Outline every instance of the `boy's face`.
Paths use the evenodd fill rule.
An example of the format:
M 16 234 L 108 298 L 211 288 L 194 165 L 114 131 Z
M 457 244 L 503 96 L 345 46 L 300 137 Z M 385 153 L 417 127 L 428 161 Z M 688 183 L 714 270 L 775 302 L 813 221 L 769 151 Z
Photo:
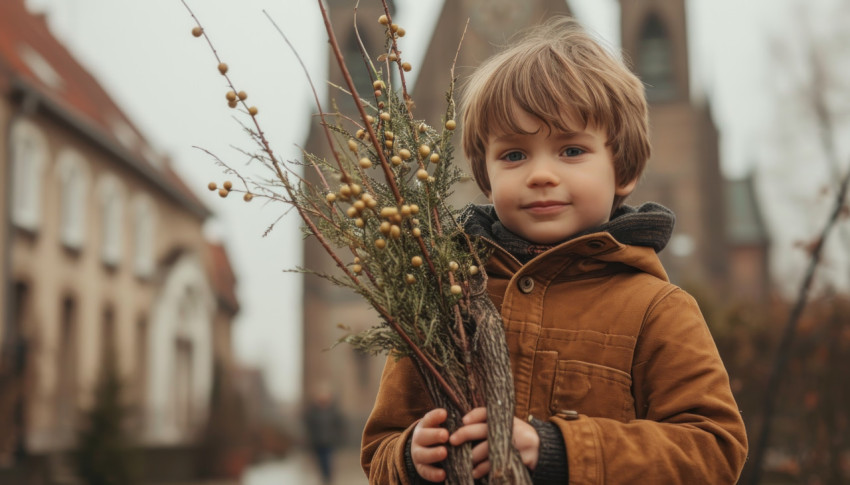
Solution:
M 491 135 L 488 140 L 485 154 L 486 166 L 491 188 L 489 197 L 502 224 L 512 232 L 533 243 L 548 245 L 561 242 L 575 234 L 608 221 L 615 196 L 626 196 L 634 189 L 636 179 L 621 186 L 616 185 L 611 149 L 606 145 L 607 135 L 604 131 L 591 127 L 581 128 L 577 122 L 575 133 L 566 133 L 548 129 L 540 120 L 520 109 L 514 109 L 514 115 L 520 128 L 532 134 L 499 133 Z

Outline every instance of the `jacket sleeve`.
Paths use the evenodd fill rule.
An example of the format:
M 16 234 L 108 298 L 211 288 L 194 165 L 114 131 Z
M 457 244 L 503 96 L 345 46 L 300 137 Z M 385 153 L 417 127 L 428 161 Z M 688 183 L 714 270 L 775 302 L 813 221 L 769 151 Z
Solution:
M 407 476 L 405 464 L 405 446 L 416 423 L 422 416 L 434 407 L 419 374 L 410 358 L 398 359 L 391 355 L 386 360 L 375 404 L 364 428 L 361 446 L 361 465 L 369 479 L 369 484 L 394 485 L 413 485 L 419 482 Z
M 592 418 L 582 415 L 573 420 L 551 417 L 564 436 L 571 484 L 628 484 L 632 483 L 735 484 L 746 459 L 747 440 L 743 421 L 731 391 L 727 374 L 708 329 L 696 303 L 690 295 L 675 287 L 669 287 L 656 300 L 647 312 L 635 351 L 632 373 L 632 383 L 637 419 L 627 423 L 605 418 Z

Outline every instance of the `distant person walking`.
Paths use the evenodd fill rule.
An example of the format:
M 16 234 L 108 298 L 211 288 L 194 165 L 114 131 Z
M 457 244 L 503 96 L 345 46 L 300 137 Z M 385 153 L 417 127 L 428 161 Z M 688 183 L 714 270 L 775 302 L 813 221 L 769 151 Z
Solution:
M 317 462 L 324 485 L 331 484 L 333 473 L 333 455 L 335 447 L 343 441 L 345 425 L 344 419 L 335 402 L 329 386 L 320 386 L 313 396 L 305 412 L 305 419 L 309 442 Z

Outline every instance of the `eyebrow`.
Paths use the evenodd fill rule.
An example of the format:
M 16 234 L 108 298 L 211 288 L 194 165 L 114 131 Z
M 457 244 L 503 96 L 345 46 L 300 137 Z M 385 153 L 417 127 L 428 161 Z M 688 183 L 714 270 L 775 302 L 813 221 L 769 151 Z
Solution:
M 555 135 L 555 138 L 559 140 L 570 141 L 574 141 L 578 139 L 580 141 L 586 138 L 591 138 L 593 136 L 584 131 L 577 131 L 575 132 L 560 132 Z M 536 134 L 536 132 L 530 133 L 510 132 L 512 133 L 504 133 L 499 135 L 495 135 L 491 138 L 492 142 L 510 142 L 523 137 Z

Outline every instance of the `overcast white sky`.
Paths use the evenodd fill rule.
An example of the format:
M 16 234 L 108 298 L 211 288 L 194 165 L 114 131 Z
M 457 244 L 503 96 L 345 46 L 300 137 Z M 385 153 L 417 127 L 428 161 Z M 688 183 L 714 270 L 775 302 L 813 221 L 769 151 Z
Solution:
M 225 86 L 207 45 L 188 33 L 194 24 L 179 0 L 28 0 L 31 6 L 47 10 L 55 30 L 90 69 L 148 137 L 155 148 L 171 157 L 177 170 L 218 215 L 209 232 L 226 244 L 238 277 L 238 294 L 243 308 L 236 322 L 235 347 L 241 360 L 265 367 L 273 393 L 290 401 L 300 396 L 300 286 L 298 276 L 282 271 L 300 264 L 300 236 L 294 216 L 264 239 L 263 231 L 282 211 L 283 207 L 247 205 L 236 197 L 223 200 L 205 190 L 207 182 L 224 180 L 219 168 L 192 145 L 202 146 L 240 167 L 242 159 L 230 146 L 251 148 L 225 103 Z M 277 152 L 294 159 L 307 134 L 312 98 L 301 69 L 262 11 L 266 9 L 300 52 L 317 84 L 326 77 L 325 34 L 316 2 L 311 0 L 187 0 L 213 39 L 221 57 L 230 65 L 232 78 L 258 108 L 264 127 Z M 765 56 L 764 27 L 788 16 L 772 0 L 693 0 L 688 2 L 692 68 L 697 92 L 710 94 L 722 134 L 724 167 L 732 177 L 743 173 L 752 154 L 747 151 L 747 137 L 751 137 L 765 102 L 758 94 L 765 75 L 758 67 Z M 408 31 L 401 48 L 416 67 L 442 1 L 395 0 L 399 10 L 395 20 Z M 583 0 L 570 2 L 577 16 L 614 46 L 620 42 L 616 20 L 619 10 L 617 0 Z

